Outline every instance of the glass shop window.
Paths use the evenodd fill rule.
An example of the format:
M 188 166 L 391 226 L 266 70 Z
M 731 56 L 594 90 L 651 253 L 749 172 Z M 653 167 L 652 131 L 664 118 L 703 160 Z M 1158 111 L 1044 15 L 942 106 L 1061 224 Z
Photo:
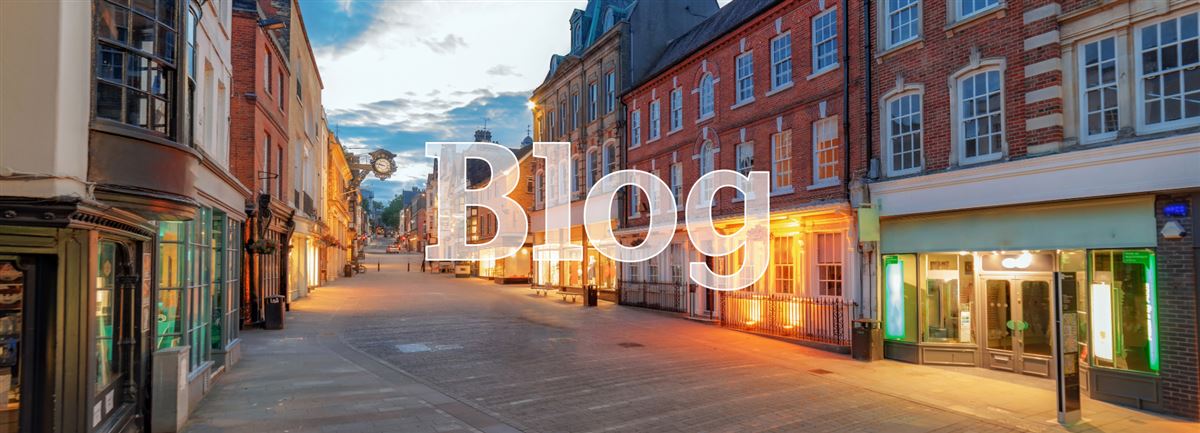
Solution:
M 915 342 L 918 332 L 917 309 L 917 256 L 913 254 L 901 254 L 897 255 L 884 255 L 883 260 L 883 330 L 884 338 L 888 340 L 907 342 Z
M 183 333 L 181 293 L 185 284 L 186 260 L 184 260 L 186 236 L 189 228 L 187 222 L 174 222 L 164 221 L 159 223 L 158 258 L 158 282 L 156 310 L 155 341 L 155 351 L 180 345 Z
M 114 335 L 115 293 L 117 246 L 114 242 L 102 241 L 99 245 L 97 273 L 95 292 L 96 310 L 95 314 L 96 324 L 96 356 L 97 360 L 96 377 L 96 390 L 101 390 L 107 387 L 117 377 L 117 367 L 114 355 Z
M 969 255 L 947 254 L 931 254 L 922 256 L 925 265 L 922 308 L 922 341 L 941 343 L 973 343 L 972 328 L 973 324 L 972 311 L 974 300 L 974 264 L 973 257 Z
M 1155 256 L 1152 250 L 1099 250 L 1091 252 L 1090 301 L 1091 347 L 1095 366 L 1144 372 L 1157 372 L 1159 368 L 1155 271 Z

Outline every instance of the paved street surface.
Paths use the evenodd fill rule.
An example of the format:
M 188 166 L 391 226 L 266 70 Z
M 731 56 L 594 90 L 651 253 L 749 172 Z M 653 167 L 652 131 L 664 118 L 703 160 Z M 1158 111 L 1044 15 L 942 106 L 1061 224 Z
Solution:
M 187 432 L 434 432 L 457 431 L 597 432 L 616 431 L 666 432 L 871 431 L 904 432 L 959 431 L 1063 431 L 1054 421 L 1053 381 L 973 368 L 939 368 L 891 362 L 864 363 L 802 346 L 680 319 L 676 315 L 603 303 L 599 308 L 586 308 L 554 298 L 537 297 L 525 286 L 421 273 L 417 255 L 371 255 L 369 272 L 319 288 L 309 299 L 293 303 L 285 331 L 245 331 L 245 360 L 218 380 L 215 388 L 192 416 Z M 1071 431 L 1196 431 L 1197 425 L 1085 399 L 1084 422 Z

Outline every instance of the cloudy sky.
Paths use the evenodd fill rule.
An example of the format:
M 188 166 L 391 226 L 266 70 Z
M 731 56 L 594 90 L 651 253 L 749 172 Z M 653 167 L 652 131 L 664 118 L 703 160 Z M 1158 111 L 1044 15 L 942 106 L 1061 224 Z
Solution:
M 388 149 L 398 154 L 398 173 L 386 182 L 371 179 L 366 185 L 382 200 L 388 200 L 399 191 L 424 184 L 426 174 L 431 170 L 431 160 L 424 156 L 423 145 L 426 141 L 470 141 L 486 119 L 496 141 L 514 148 L 519 145 L 532 121 L 525 102 L 547 72 L 550 55 L 569 50 L 569 19 L 573 9 L 586 7 L 586 0 L 301 0 L 300 4 L 325 87 L 322 98 L 332 128 L 337 131 L 343 143 L 354 150 Z
M 384 202 L 400 190 L 423 185 L 432 162 L 423 155 L 424 141 L 470 140 L 485 120 L 499 143 L 516 148 L 532 121 L 525 105 L 533 88 L 544 78 L 551 53 L 564 53 L 569 47 L 569 19 L 572 9 L 585 7 L 585 0 L 464 0 L 452 1 L 376 0 L 300 0 L 300 4 L 325 87 L 322 98 L 332 127 L 347 146 L 355 150 L 388 149 L 398 154 L 398 173 L 386 182 L 371 179 L 367 185 Z

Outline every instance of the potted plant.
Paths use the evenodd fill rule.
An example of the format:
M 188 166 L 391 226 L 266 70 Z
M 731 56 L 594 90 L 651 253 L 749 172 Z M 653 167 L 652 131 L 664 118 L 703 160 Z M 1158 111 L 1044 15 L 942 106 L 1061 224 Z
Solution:
M 271 239 L 259 239 L 247 245 L 247 247 L 253 254 L 272 254 L 278 249 L 278 242 Z

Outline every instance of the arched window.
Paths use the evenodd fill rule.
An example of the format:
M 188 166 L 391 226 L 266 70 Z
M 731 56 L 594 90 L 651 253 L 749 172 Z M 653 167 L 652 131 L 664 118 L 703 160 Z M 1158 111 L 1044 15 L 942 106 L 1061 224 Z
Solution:
M 614 12 L 611 8 L 606 11 L 604 18 L 603 25 L 603 31 L 601 32 L 606 32 L 610 29 L 615 25 L 615 16 Z
M 714 99 L 713 90 L 714 80 L 712 74 L 705 74 L 701 79 L 698 93 L 699 99 L 699 117 L 704 118 L 713 115 L 714 111 Z
M 702 175 L 712 171 L 715 169 L 715 147 L 712 141 L 710 140 L 703 143 L 701 151 L 700 175 Z

